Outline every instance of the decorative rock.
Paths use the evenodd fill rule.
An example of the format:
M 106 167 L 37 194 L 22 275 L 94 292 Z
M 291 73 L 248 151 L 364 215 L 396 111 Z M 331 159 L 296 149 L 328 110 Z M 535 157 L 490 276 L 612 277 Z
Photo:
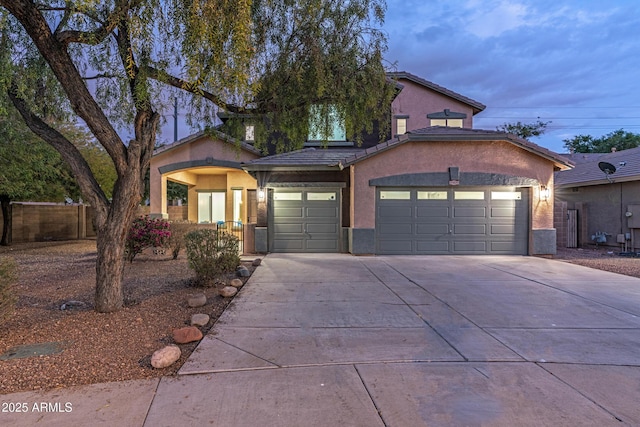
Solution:
M 161 369 L 169 366 L 176 362 L 181 356 L 181 351 L 179 347 L 175 345 L 168 345 L 159 350 L 155 351 L 151 357 L 151 365 L 157 369 Z
M 202 332 L 198 328 L 194 326 L 185 327 L 173 330 L 173 338 L 176 343 L 180 344 L 184 344 L 192 342 L 202 340 L 203 336 Z
M 242 280 L 236 278 L 231 280 L 230 285 L 231 286 L 235 288 L 239 288 L 243 286 L 243 284 Z
M 224 297 L 232 297 L 237 293 L 237 289 L 235 287 L 231 286 L 226 286 L 219 291 L 220 295 Z
M 261 259 L 259 258 L 257 258 L 253 260 L 252 265 L 252 266 L 256 267 L 260 265 L 261 265 Z
M 190 321 L 191 326 L 196 326 L 196 327 L 205 325 L 209 322 L 210 318 L 210 316 L 206 314 L 200 314 L 193 314 L 191 317 L 191 323 Z
M 200 307 L 205 305 L 207 301 L 206 297 L 205 295 L 200 293 L 201 294 L 195 294 L 190 297 L 187 302 L 188 302 L 189 307 Z
M 87 306 L 87 304 L 81 301 L 71 300 L 64 303 L 60 306 L 60 310 L 64 310 L 75 309 L 83 308 Z
M 242 266 L 236 270 L 237 275 L 241 277 L 250 277 L 251 273 L 250 272 L 246 267 Z

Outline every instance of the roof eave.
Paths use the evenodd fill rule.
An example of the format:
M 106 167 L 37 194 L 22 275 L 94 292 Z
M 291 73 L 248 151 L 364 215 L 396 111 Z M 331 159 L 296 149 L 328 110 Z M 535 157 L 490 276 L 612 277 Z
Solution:
M 313 171 L 331 171 L 340 170 L 339 166 L 338 164 L 334 165 L 257 165 L 245 164 L 241 168 L 248 172 L 260 171 L 283 172 Z
M 616 183 L 620 183 L 640 181 L 640 175 L 634 175 L 615 178 L 617 177 L 610 176 L 611 182 L 605 178 L 594 180 L 582 181 L 578 182 L 560 183 L 556 183 L 555 187 L 559 189 L 590 186 L 601 185 Z

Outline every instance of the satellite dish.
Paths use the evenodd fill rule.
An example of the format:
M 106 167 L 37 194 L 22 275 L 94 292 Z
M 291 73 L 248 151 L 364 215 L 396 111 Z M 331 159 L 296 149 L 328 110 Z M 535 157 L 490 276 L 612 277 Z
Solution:
M 606 162 L 600 162 L 599 161 L 598 166 L 603 173 L 604 171 L 607 180 L 611 183 L 613 182 L 609 176 L 610 175 L 615 173 L 616 171 L 616 167 L 610 163 Z
M 616 172 L 616 167 L 610 163 L 606 162 L 600 162 L 599 161 L 598 166 L 602 172 L 603 171 L 607 176 Z

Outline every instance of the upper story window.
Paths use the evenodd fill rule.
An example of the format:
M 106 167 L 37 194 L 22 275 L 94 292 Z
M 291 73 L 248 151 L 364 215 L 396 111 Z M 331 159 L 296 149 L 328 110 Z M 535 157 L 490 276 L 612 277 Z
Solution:
M 313 105 L 310 110 L 308 141 L 326 141 L 330 142 L 337 141 L 346 141 L 346 130 L 344 120 L 340 115 L 335 106 L 329 105 Z
M 255 140 L 255 126 L 253 125 L 245 125 L 245 136 L 244 140 L 247 142 L 254 142 Z
M 410 116 L 404 116 L 396 115 L 395 117 L 396 123 L 395 134 L 397 135 L 401 135 L 406 133 L 407 131 L 407 120 Z
M 463 120 L 468 116 L 464 113 L 453 112 L 448 109 L 443 110 L 445 111 L 435 113 L 427 114 L 427 118 L 430 119 L 430 126 L 460 127 L 461 129 L 463 126 Z

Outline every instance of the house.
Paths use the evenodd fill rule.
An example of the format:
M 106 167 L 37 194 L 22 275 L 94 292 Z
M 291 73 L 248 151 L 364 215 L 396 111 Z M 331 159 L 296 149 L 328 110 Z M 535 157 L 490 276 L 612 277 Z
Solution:
M 575 169 L 555 172 L 555 227 L 558 231 L 558 247 L 580 247 L 595 244 L 617 248 L 624 251 L 634 252 L 640 250 L 640 183 L 640 147 L 608 153 L 577 153 L 565 156 L 575 164 Z
M 189 185 L 189 219 L 198 222 L 238 221 L 250 224 L 256 252 L 347 252 L 358 255 L 369 254 L 516 254 L 548 255 L 556 252 L 556 234 L 553 225 L 553 200 L 547 193 L 553 187 L 554 171 L 571 168 L 572 163 L 565 158 L 530 142 L 502 132 L 473 129 L 473 117 L 485 108 L 483 104 L 406 72 L 389 74 L 397 83 L 399 92 L 390 106 L 393 138 L 381 144 L 367 141 L 361 147 L 337 138 L 321 149 L 311 137 L 303 149 L 287 153 L 261 156 L 246 139 L 238 149 L 220 133 L 213 137 L 198 134 L 157 150 L 151 162 L 151 214 L 166 216 L 166 180 L 172 180 Z

